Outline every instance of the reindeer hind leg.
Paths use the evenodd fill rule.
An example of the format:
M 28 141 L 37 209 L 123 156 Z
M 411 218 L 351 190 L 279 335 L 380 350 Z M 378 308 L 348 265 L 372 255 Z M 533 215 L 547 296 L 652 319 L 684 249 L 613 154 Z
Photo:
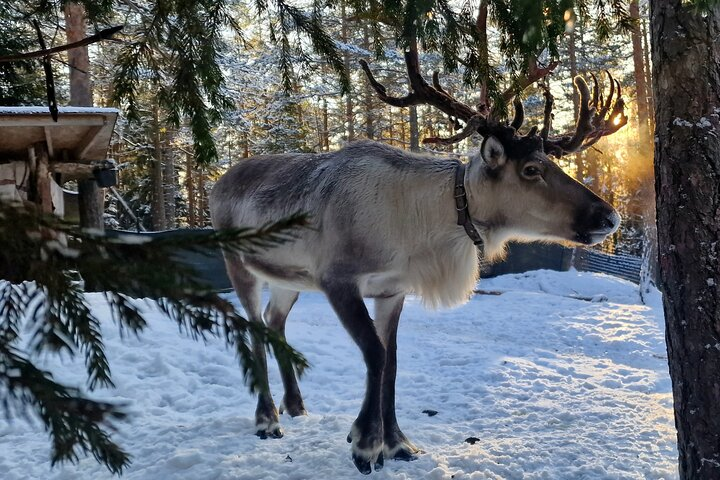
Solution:
M 264 315 L 269 327 L 277 332 L 284 340 L 285 336 L 285 326 L 288 315 L 299 295 L 297 291 L 287 290 L 279 287 L 271 286 L 270 290 L 271 296 Z M 299 387 L 295 371 L 292 365 L 277 358 L 279 368 L 285 391 L 283 399 L 280 408 L 280 413 L 287 412 L 290 416 L 294 417 L 307 414 Z
M 258 363 L 261 387 L 258 396 L 258 401 L 255 415 L 257 434 L 260 438 L 280 438 L 284 435 L 279 424 L 278 412 L 273 401 L 269 387 L 266 352 L 264 344 L 254 337 L 252 341 L 254 355 Z M 241 257 L 232 253 L 225 252 L 224 256 L 228 274 L 239 299 L 250 321 L 254 322 L 263 323 L 261 312 L 261 291 L 263 283 L 245 267 Z

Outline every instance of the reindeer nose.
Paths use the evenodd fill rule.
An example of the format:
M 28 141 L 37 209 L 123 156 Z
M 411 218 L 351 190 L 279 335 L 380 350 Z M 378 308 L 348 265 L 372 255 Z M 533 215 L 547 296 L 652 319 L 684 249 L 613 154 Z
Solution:
M 617 211 L 614 208 L 611 213 L 604 219 L 603 226 L 609 230 L 609 235 L 617 231 L 619 227 L 621 222 L 621 218 Z

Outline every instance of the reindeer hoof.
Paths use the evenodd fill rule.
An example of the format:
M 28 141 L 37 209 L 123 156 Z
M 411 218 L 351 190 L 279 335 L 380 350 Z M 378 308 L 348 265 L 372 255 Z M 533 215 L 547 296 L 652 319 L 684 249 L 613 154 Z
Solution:
M 368 475 L 372 472 L 371 465 L 370 461 L 363 458 L 354 454 L 353 455 L 353 461 L 356 467 L 361 474 Z
M 402 432 L 397 432 L 397 433 L 386 436 L 384 444 L 384 451 L 385 457 L 395 460 L 404 461 L 413 461 L 418 458 L 417 454 L 424 453 L 409 441 Z
M 304 406 L 302 402 L 296 403 L 287 402 L 283 401 L 278 409 L 280 414 L 286 413 L 292 417 L 304 416 L 308 415 L 308 413 Z
M 276 424 L 266 428 L 260 428 L 256 431 L 256 435 L 261 439 L 265 439 L 272 438 L 277 439 L 282 438 L 284 434 L 281 428 L 278 424 Z
M 382 469 L 384 465 L 384 456 L 382 452 L 380 452 L 378 458 L 376 459 L 374 467 L 375 471 L 378 471 Z
M 418 456 L 405 449 L 401 449 L 396 452 L 392 458 L 393 460 L 402 461 L 413 461 L 418 459 Z
M 367 439 L 361 439 L 355 425 L 347 437 L 347 442 L 352 444 L 351 450 L 353 462 L 360 473 L 367 475 L 372 472 L 372 466 L 377 471 L 381 470 L 384 465 L 383 445 L 382 442 L 374 441 Z M 366 445 L 360 448 L 359 444 Z

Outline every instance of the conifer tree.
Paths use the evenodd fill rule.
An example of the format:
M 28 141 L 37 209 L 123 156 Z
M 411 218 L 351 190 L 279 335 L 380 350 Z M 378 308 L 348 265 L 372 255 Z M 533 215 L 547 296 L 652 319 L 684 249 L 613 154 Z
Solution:
M 173 259 L 178 250 L 206 253 L 218 247 L 247 253 L 292 239 L 294 230 L 306 224 L 304 216 L 295 216 L 256 230 L 244 229 L 212 233 L 204 236 L 186 235 L 140 243 L 83 230 L 31 208 L 2 201 L 0 205 L 0 303 L 0 403 L 5 416 L 24 416 L 28 411 L 41 420 L 52 441 L 51 462 L 78 461 L 81 454 L 90 454 L 114 473 L 120 473 L 129 463 L 129 453 L 113 442 L 108 432 L 113 422 L 127 416 L 121 405 L 93 400 L 85 391 L 56 382 L 51 373 L 36 366 L 35 359 L 42 354 L 51 353 L 84 356 L 88 391 L 101 387 L 112 387 L 111 367 L 105 354 L 100 318 L 90 307 L 77 278 L 92 284 L 101 291 L 119 330 L 139 336 L 148 325 L 136 298 L 148 298 L 186 334 L 194 338 L 220 335 L 235 352 L 251 390 L 268 388 L 259 379 L 250 341 L 254 336 L 273 348 L 276 356 L 294 364 L 300 373 L 307 365 L 303 357 L 287 346 L 283 339 L 263 325 L 248 321 L 239 315 L 232 304 L 205 285 L 190 268 Z

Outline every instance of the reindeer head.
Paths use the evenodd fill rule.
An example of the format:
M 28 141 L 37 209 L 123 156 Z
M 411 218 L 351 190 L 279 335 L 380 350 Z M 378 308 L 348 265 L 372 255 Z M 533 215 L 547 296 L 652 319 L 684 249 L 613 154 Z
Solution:
M 606 99 L 602 97 L 597 79 L 593 74 L 594 88 L 592 95 L 583 77 L 575 77 L 574 82 L 580 97 L 580 109 L 574 132 L 550 138 L 553 102 L 549 89 L 545 87 L 545 105 L 542 129 L 533 128 L 525 135 L 518 134 L 524 120 L 523 104 L 516 98 L 514 102 L 515 114 L 511 123 L 499 123 L 485 108 L 477 109 L 456 100 L 441 87 L 437 71 L 433 76 L 433 85 L 428 84 L 420 73 L 417 49 L 415 45 L 405 52 L 405 61 L 412 91 L 404 97 L 389 96 L 384 86 L 375 80 L 366 62 L 360 61 L 371 85 L 384 102 L 399 107 L 428 104 L 465 123 L 465 127 L 457 134 L 449 138 L 425 138 L 424 143 L 448 144 L 458 142 L 474 133 L 480 133 L 484 138 L 480 157 L 474 159 L 467 171 L 466 180 L 471 218 L 490 234 L 486 242 L 486 254 L 492 257 L 502 251 L 502 246 L 509 239 L 563 241 L 587 245 L 598 243 L 617 230 L 621 219 L 612 206 L 566 174 L 548 156 L 560 157 L 589 148 L 603 137 L 614 133 L 627 123 L 620 85 L 608 72 L 610 91 Z M 547 75 L 554 67 L 542 68 L 535 67 L 515 87 L 523 88 Z M 512 88 L 501 95 L 507 102 L 512 99 L 517 88 Z
M 598 243 L 617 230 L 621 219 L 614 208 L 567 174 L 544 153 L 542 138 L 536 135 L 520 137 L 505 135 L 489 135 L 484 139 L 480 153 L 471 159 L 466 178 L 466 184 L 471 216 L 486 232 L 486 254 L 491 257 L 501 254 L 503 245 L 509 240 L 531 241 L 535 240 L 556 241 L 587 245 Z

